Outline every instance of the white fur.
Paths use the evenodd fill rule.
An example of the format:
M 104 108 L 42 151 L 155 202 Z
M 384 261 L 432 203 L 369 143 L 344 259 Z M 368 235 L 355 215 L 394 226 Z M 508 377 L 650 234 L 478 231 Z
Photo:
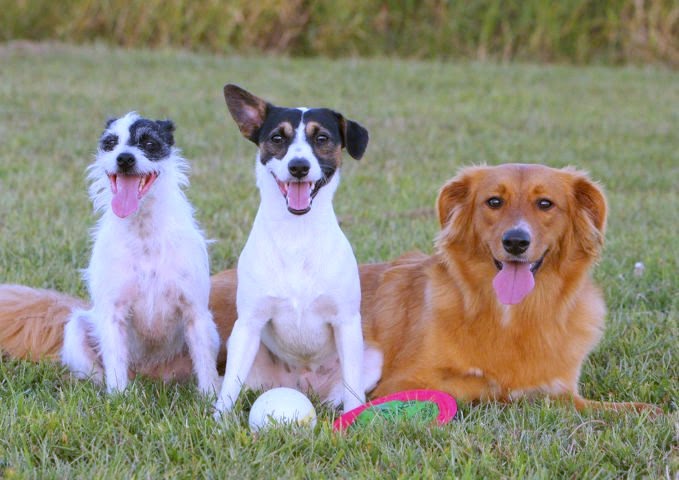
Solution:
M 339 170 L 335 172 L 330 182 L 319 190 L 308 213 L 298 216 L 289 212 L 272 173 L 283 182 L 293 181 L 287 166 L 290 159 L 302 156 L 312 164 L 306 181 L 315 182 L 321 178 L 321 168 L 304 136 L 304 123 L 300 122 L 295 138 L 283 159 L 272 158 L 265 166 L 256 158 L 256 175 L 261 201 L 249 238 L 239 258 L 237 300 L 238 318 L 227 344 L 228 355 L 224 381 L 216 406 L 216 417 L 232 408 L 244 384 L 252 388 L 261 389 L 284 386 L 313 391 L 336 406 L 342 402 L 345 410 L 353 409 L 365 402 L 365 392 L 374 387 L 381 375 L 382 355 L 376 349 L 364 348 L 360 312 L 361 291 L 357 263 L 350 244 L 340 228 L 333 209 L 332 199 L 339 182 Z
M 66 326 L 62 360 L 76 375 L 101 381 L 104 377 L 108 392 L 124 390 L 128 383 L 128 372 L 140 366 L 159 365 L 183 353 L 187 345 L 201 393 L 216 392 L 217 384 L 216 360 L 219 344 L 219 336 L 208 306 L 210 283 L 206 242 L 193 217 L 193 209 L 181 189 L 188 184 L 186 173 L 188 166 L 173 146 L 170 156 L 155 162 L 148 160 L 140 149 L 127 145 L 130 125 L 139 117 L 133 112 L 110 124 L 109 131 L 118 135 L 119 143 L 110 153 L 99 149 L 95 162 L 89 167 L 90 193 L 95 209 L 103 214 L 93 232 L 94 245 L 89 266 L 84 273 L 93 306 L 90 310 L 75 310 Z M 112 195 L 107 174 L 116 172 L 116 157 L 123 152 L 134 153 L 140 172 L 156 171 L 159 176 L 141 201 L 137 212 L 125 218 L 116 217 L 111 208 Z

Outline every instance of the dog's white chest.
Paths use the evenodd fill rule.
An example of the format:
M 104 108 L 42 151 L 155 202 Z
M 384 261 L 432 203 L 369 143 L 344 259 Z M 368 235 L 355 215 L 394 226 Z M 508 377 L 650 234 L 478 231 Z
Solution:
M 317 224 L 308 224 L 299 229 L 278 225 L 272 230 L 268 225 L 266 229 L 256 219 L 254 228 L 239 261 L 239 280 L 237 304 L 240 318 L 261 322 L 263 344 L 277 356 L 291 365 L 311 368 L 327 362 L 330 357 L 337 355 L 333 327 L 348 317 L 346 312 L 357 313 L 360 306 L 360 290 L 357 266 L 350 245 L 335 222 L 324 224 L 319 229 Z M 270 235 L 273 230 L 277 236 Z
M 262 331 L 262 342 L 275 354 L 287 362 L 293 365 L 313 367 L 325 362 L 329 356 L 335 355 L 335 344 L 333 330 L 331 324 L 334 320 L 338 310 L 335 300 L 325 295 L 321 295 L 310 301 L 306 299 L 284 298 L 271 298 L 271 318 Z
M 162 225 L 150 223 L 150 216 L 141 211 L 139 217 L 128 223 L 126 229 L 110 227 L 102 230 L 96 242 L 88 274 L 94 303 L 112 304 L 116 314 L 127 319 L 131 359 L 134 363 L 136 357 L 147 358 L 156 354 L 164 356 L 171 355 L 182 349 L 184 345 L 185 312 L 189 311 L 191 306 L 202 299 L 195 298 L 197 292 L 210 287 L 205 284 L 208 278 L 206 253 L 199 234 L 163 230 Z

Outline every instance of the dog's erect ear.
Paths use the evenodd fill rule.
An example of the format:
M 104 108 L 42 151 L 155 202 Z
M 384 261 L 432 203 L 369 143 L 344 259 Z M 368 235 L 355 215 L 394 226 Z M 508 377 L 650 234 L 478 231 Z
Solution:
M 156 124 L 160 127 L 164 141 L 170 146 L 174 145 L 174 140 L 173 133 L 175 130 L 175 125 L 171 120 L 167 119 L 165 120 L 156 120 Z
M 342 147 L 344 147 L 353 159 L 360 160 L 364 154 L 368 144 L 369 136 L 367 129 L 366 129 L 358 123 L 347 119 L 341 114 L 337 112 L 333 112 L 337 118 L 340 128 L 340 132 L 342 139 Z
M 607 211 L 607 204 L 605 196 L 602 190 L 597 184 L 593 182 L 583 173 L 571 170 L 573 176 L 572 191 L 577 210 L 574 225 L 576 232 L 577 239 L 580 243 L 583 250 L 588 254 L 593 256 L 597 256 L 603 244 L 606 225 Z
M 228 109 L 232 117 L 238 126 L 243 136 L 258 145 L 258 139 L 259 131 L 266 117 L 268 111 L 271 105 L 262 99 L 233 84 L 227 84 L 224 88 L 224 95 Z

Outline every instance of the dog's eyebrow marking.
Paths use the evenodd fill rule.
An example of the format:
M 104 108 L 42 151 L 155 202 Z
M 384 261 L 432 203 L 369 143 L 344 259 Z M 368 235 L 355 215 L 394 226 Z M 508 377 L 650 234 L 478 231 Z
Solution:
M 485 188 L 482 185 L 478 192 L 484 192 L 483 195 L 485 195 L 484 201 L 489 198 L 493 196 L 498 196 L 504 198 L 506 197 L 508 191 L 507 186 L 501 183 L 493 184 L 486 186 L 489 188 Z
M 315 133 L 321 132 L 329 136 L 333 141 L 334 139 L 332 136 L 330 131 L 320 123 L 311 119 L 306 126 L 306 134 L 311 137 Z
M 292 124 L 288 121 L 283 121 L 273 129 L 271 133 L 278 131 L 282 132 L 285 136 L 289 138 L 293 136 L 294 132 L 294 129 Z

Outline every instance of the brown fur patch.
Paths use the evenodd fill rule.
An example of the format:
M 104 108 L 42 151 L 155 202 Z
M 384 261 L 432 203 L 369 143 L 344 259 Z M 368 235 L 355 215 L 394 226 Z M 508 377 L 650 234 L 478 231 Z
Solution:
M 320 161 L 330 165 L 334 165 L 335 169 L 341 167 L 342 149 L 342 144 L 334 141 L 331 133 L 322 125 L 318 122 L 310 121 L 305 125 L 305 133 L 315 155 Z M 315 141 L 320 134 L 328 139 L 323 142 Z
M 288 122 L 283 122 L 278 125 L 270 132 L 269 137 L 278 134 L 283 137 L 283 141 L 279 143 L 275 143 L 269 139 L 260 143 L 260 159 L 265 162 L 271 158 L 282 159 L 287 152 L 288 147 L 295 133 L 292 124 Z
M 266 101 L 246 91 L 235 85 L 226 85 L 224 88 L 224 95 L 227 106 L 242 135 L 254 142 L 266 115 L 269 105 Z

